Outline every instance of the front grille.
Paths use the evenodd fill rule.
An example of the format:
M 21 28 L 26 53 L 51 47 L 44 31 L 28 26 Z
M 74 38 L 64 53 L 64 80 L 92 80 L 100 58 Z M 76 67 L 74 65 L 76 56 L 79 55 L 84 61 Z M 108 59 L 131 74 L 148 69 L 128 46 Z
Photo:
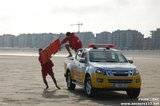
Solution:
M 124 80 L 120 79 L 108 79 L 108 82 L 111 83 L 131 83 L 132 81 L 132 79 L 122 79 Z
M 108 72 L 107 70 L 107 75 L 110 76 L 131 76 L 132 74 L 133 73 L 129 70 L 109 70 Z
M 122 73 L 116 73 L 112 75 L 116 76 L 128 76 L 128 74 Z

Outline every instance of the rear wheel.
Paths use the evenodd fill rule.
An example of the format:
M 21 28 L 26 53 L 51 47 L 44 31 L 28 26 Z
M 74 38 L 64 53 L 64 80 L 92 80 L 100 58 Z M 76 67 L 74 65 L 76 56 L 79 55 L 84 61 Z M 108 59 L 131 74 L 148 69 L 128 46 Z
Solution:
M 71 78 L 71 74 L 72 73 L 68 72 L 66 77 L 66 81 L 68 90 L 74 90 L 76 85 L 74 84 Z
M 130 98 L 134 99 L 138 97 L 140 93 L 140 88 L 136 89 L 132 89 L 126 90 L 127 94 Z
M 88 97 L 93 97 L 95 94 L 94 89 L 92 87 L 91 80 L 90 76 L 87 76 L 85 80 L 84 87 L 85 92 Z

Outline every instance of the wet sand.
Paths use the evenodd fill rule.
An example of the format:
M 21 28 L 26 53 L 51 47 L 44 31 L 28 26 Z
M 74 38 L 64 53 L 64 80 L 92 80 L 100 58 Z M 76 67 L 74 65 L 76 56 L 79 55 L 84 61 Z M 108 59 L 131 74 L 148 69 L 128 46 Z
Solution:
M 61 90 L 57 90 L 54 85 L 54 84 L 49 76 L 47 77 L 50 87 L 47 91 L 43 89 L 45 88 L 41 76 L 40 66 L 36 56 L 2 56 L 1 54 L 0 59 L 0 105 L 9 106 L 29 106 L 35 105 L 42 106 L 97 106 L 102 105 L 109 106 L 113 106 L 117 105 L 118 106 L 123 102 L 139 102 L 141 101 L 128 99 L 128 98 L 125 92 L 115 92 L 107 91 L 109 92 L 98 93 L 96 97 L 92 98 L 89 98 L 84 95 L 83 90 L 82 88 L 76 86 L 76 90 L 71 92 L 67 90 L 64 75 L 64 69 L 63 67 L 64 57 L 53 57 L 52 60 L 54 61 L 55 65 L 54 70 L 55 76 L 59 85 L 61 88 Z M 127 55 L 130 57 L 134 60 L 134 63 L 138 68 L 141 74 L 142 78 L 142 89 L 139 98 L 160 98 L 160 58 L 159 56 L 145 55 Z M 142 101 L 145 102 L 150 102 L 148 101 Z

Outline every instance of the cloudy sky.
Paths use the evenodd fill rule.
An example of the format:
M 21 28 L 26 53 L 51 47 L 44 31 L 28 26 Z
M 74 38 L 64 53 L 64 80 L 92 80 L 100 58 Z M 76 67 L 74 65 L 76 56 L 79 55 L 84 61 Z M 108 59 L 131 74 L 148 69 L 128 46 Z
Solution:
M 37 33 L 48 32 L 57 33 L 69 31 L 77 31 L 77 26 L 71 26 L 71 24 L 75 24 L 79 22 L 83 23 L 83 26 L 81 27 L 81 31 L 91 31 L 95 33 L 105 31 L 109 31 L 111 32 L 120 29 L 126 30 L 127 29 L 133 29 L 138 30 L 147 36 L 149 36 L 151 30 L 156 30 L 156 28 L 160 27 L 160 0 L 0 0 L 0 34 L 8 33 L 12 34 L 29 33 Z

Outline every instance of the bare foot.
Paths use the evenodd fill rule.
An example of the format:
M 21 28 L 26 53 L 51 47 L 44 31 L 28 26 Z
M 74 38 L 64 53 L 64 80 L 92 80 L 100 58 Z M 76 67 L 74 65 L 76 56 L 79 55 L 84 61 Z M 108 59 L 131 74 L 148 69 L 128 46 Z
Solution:
M 50 86 L 46 86 L 45 90 L 46 88 L 46 91 L 49 87 Z
M 61 89 L 58 85 L 57 87 L 56 85 L 57 89 Z

